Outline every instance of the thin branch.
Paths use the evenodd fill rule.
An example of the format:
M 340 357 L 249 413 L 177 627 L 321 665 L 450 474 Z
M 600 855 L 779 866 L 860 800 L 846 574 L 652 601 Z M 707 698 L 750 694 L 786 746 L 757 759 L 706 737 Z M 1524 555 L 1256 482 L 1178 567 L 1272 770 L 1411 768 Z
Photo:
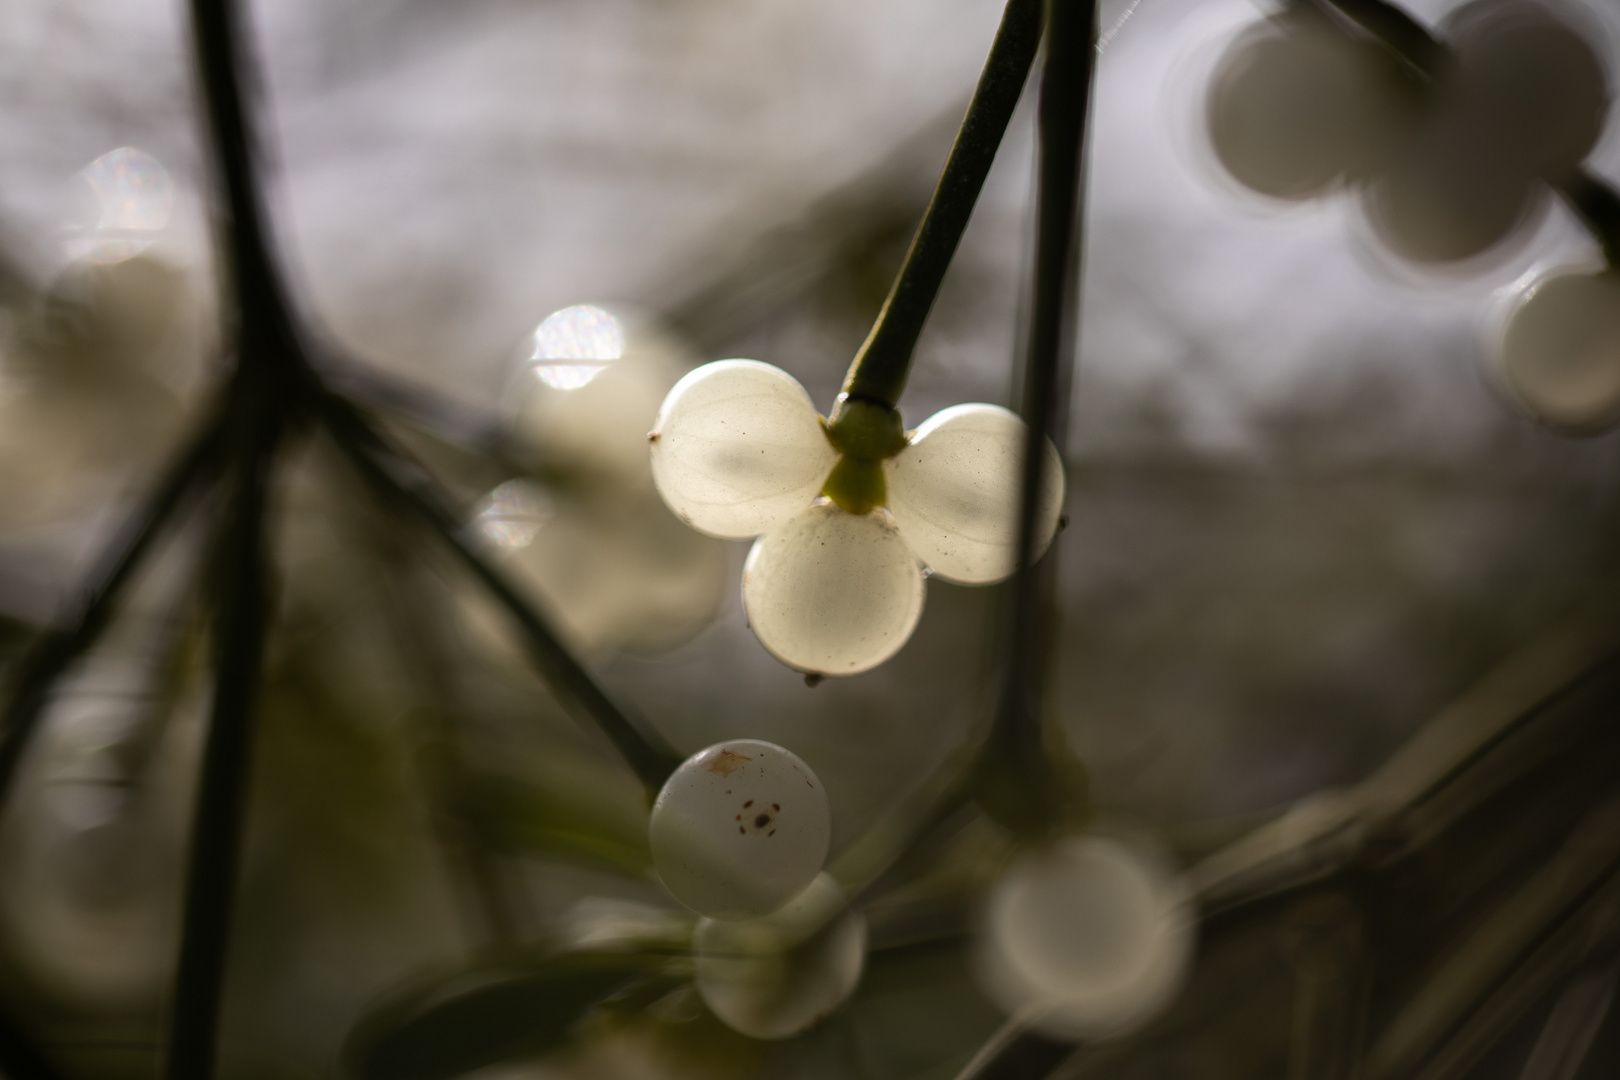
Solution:
M 93 645 L 108 622 L 120 596 L 156 539 L 186 500 L 204 485 L 215 469 L 225 421 L 223 410 L 174 457 L 157 486 L 129 518 L 103 553 L 80 610 L 68 629 L 49 631 L 20 664 L 20 674 L 10 689 L 4 709 L 5 730 L 0 733 L 0 812 L 4 807 L 17 767 L 37 727 L 54 681 L 70 664 Z
M 844 387 L 845 395 L 894 408 L 903 389 L 916 343 L 962 236 L 1024 86 L 1040 41 L 1041 0 L 1009 0 L 978 84 L 947 162 L 901 269 L 870 334 L 851 365 Z
M 463 524 L 429 474 L 390 445 L 352 403 L 332 394 L 319 398 L 320 414 L 331 436 L 385 503 L 403 507 L 441 538 L 521 628 L 532 661 L 555 691 L 601 730 L 650 792 L 659 789 L 680 759 L 656 737 L 645 732 L 614 703 L 562 643 L 548 621 L 522 597 L 514 586 L 477 551 L 463 532 Z
M 196 797 L 184 908 L 183 932 L 172 1000 L 166 1076 L 171 1080 L 206 1080 L 214 1075 L 220 1014 L 248 798 L 255 714 L 271 607 L 269 599 L 268 504 L 277 447 L 290 404 L 256 378 L 244 378 L 264 369 L 243 365 L 236 378 L 242 443 L 210 562 L 216 578 L 213 629 L 216 652 L 213 708 Z
M 1048 665 L 1051 594 L 1056 562 L 1051 556 L 1038 565 L 1040 496 L 1048 483 L 1047 438 L 1061 445 L 1068 412 L 1076 321 L 1073 316 L 1078 288 L 1084 193 L 1083 152 L 1095 54 L 1096 0 L 1050 0 L 1047 15 L 1047 55 L 1040 92 L 1037 234 L 1029 347 L 1021 412 L 1028 428 L 1022 474 L 1019 519 L 1019 568 L 1012 581 L 1003 635 L 1005 684 L 998 714 L 987 744 L 981 798 L 988 812 L 1016 831 L 1037 832 L 1052 828 L 1061 812 L 1056 774 L 1043 741 L 1042 700 Z

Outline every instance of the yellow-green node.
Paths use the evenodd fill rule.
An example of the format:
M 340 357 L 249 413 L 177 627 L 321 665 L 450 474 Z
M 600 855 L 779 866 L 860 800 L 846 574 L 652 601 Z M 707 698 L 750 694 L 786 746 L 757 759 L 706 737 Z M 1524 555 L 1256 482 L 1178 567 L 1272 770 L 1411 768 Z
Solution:
M 852 514 L 864 514 L 886 503 L 887 495 L 886 482 L 880 461 L 846 455 L 840 458 L 829 475 L 821 491 L 841 509 Z

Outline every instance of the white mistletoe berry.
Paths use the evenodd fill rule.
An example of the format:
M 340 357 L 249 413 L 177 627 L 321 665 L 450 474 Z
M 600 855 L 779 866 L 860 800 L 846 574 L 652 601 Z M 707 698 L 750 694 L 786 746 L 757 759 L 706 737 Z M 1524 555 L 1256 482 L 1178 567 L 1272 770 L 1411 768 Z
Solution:
M 911 548 L 935 573 L 957 583 L 982 584 L 1003 580 L 1016 570 L 1019 508 L 1027 428 L 1019 416 L 1000 406 L 978 403 L 953 406 L 930 417 L 913 435 L 906 448 L 887 463 L 889 508 Z M 1042 539 L 1036 556 L 1043 552 L 1055 533 L 1062 506 L 1064 481 L 1062 463 L 1050 441 L 1045 448 L 1047 463 L 1037 516 L 1037 535 Z
M 759 535 L 799 511 L 816 496 L 837 458 L 808 395 L 797 381 L 777 367 L 749 360 L 724 360 L 699 367 L 680 380 L 665 398 L 652 434 L 652 469 L 658 490 L 675 513 L 700 531 L 726 538 L 746 538 Z
M 1178 990 L 1192 955 L 1193 931 L 1186 889 L 1151 856 L 1117 840 L 1090 834 L 1070 837 L 1022 856 L 997 882 L 988 898 L 978 956 L 986 990 L 1006 1009 L 1042 1032 L 1060 1038 L 1093 1039 L 1121 1035 L 1144 1024 L 1166 1006 Z
M 766 741 L 746 739 L 715 744 L 691 756 L 674 771 L 659 793 L 650 816 L 649 839 L 654 866 L 667 889 L 677 900 L 700 914 L 719 919 L 753 919 L 778 910 L 803 891 L 822 869 L 830 842 L 830 808 L 824 788 L 809 766 L 792 752 Z
M 1603 430 L 1620 421 L 1620 273 L 1562 273 L 1535 282 L 1522 296 L 1507 323 L 1499 348 L 1500 376 L 1507 388 L 1533 417 L 1549 426 L 1576 432 Z

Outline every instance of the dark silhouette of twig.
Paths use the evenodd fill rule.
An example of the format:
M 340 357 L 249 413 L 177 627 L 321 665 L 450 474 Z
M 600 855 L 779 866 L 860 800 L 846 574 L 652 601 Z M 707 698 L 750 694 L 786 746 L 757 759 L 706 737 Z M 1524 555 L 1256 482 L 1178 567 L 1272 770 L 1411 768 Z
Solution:
M 521 628 L 532 659 L 547 681 L 572 707 L 595 723 L 647 787 L 656 792 L 680 759 L 632 721 L 606 694 L 560 640 L 548 621 L 523 599 L 515 587 L 479 553 L 463 532 L 463 524 L 429 474 L 387 441 L 353 404 L 335 395 L 323 395 L 319 408 L 327 430 L 367 481 L 387 503 L 406 509 L 444 542 Z

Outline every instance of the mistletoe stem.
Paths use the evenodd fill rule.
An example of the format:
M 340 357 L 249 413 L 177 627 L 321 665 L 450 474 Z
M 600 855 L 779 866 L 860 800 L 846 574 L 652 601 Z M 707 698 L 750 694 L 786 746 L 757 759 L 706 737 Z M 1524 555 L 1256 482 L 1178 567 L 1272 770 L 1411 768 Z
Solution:
M 1009 0 L 984 68 L 943 171 L 897 277 L 871 331 L 848 370 L 841 398 L 864 401 L 892 411 L 903 391 L 917 341 L 955 253 L 1033 64 L 1040 40 L 1041 0 Z

